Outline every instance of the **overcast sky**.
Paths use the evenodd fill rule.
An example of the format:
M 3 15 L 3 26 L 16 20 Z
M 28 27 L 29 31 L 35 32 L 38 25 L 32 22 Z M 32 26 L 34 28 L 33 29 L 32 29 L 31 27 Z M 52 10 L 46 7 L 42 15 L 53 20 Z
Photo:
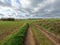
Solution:
M 60 0 L 0 0 L 0 17 L 8 17 L 21 18 L 39 18 L 44 17 L 42 18 L 50 17 L 54 17 L 52 18 L 56 17 L 60 17 Z

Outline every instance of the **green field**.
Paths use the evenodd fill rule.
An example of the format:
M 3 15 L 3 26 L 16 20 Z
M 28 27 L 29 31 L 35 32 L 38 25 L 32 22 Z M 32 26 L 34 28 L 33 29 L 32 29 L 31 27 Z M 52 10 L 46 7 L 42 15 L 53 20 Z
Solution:
M 5 45 L 5 43 L 8 43 L 6 45 L 11 45 L 12 43 L 9 44 L 9 42 L 14 41 L 11 38 L 14 38 L 15 39 L 15 37 L 17 37 L 18 38 L 19 36 L 17 37 L 17 36 L 19 33 L 22 33 L 20 34 L 24 38 L 24 33 L 26 32 L 24 30 L 27 30 L 27 27 L 28 27 L 25 21 L 0 21 L 0 45 Z M 8 42 L 8 41 L 10 41 Z M 21 29 L 20 28 L 21 28 Z M 2 37 L 2 38 L 1 38 Z M 10 39 L 11 39 L 11 40 Z M 22 40 L 22 39 L 21 40 Z
M 35 21 L 35 25 L 36 24 L 40 26 L 48 31 L 49 31 L 60 37 L 60 19 L 41 19 L 37 21 Z
M 0 45 L 24 45 L 24 43 L 27 33 L 29 26 L 33 27 L 32 28 L 33 35 L 36 45 L 54 45 L 54 43 L 49 39 L 41 32 L 37 29 L 38 28 L 34 26 L 34 24 L 38 25 L 44 29 L 46 29 L 46 31 L 48 31 L 54 34 L 55 35 L 56 35 L 60 37 L 60 19 L 32 19 L 34 20 L 30 19 L 32 20 L 23 20 L 9 21 L 0 21 Z

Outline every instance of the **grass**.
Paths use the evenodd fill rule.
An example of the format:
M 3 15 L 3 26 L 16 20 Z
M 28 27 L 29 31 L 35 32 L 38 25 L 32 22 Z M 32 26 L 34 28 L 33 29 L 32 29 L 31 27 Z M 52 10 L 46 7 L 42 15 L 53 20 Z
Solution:
M 10 34 L 5 37 L 2 37 L 5 39 L 1 40 L 0 38 L 0 45 L 1 45 L 13 36 L 10 35 L 14 35 L 18 30 L 19 29 L 23 26 L 21 25 L 25 25 L 23 24 L 27 22 L 23 21 L 0 21 L 0 34 L 1 36 L 4 32 L 5 33 L 12 32 Z M 5 35 L 6 34 L 4 34 L 4 35 Z
M 20 29 L 19 30 L 15 35 L 12 35 L 10 39 L 5 43 L 2 45 L 23 45 L 24 44 L 24 40 L 29 26 L 27 23 L 26 25 L 25 25 Z
M 36 20 L 25 20 L 11 21 L 0 21 L 0 35 L 4 34 L 2 33 L 10 32 L 11 30 L 11 34 L 10 34 L 3 38 L 5 39 L 1 40 L 0 41 L 0 45 L 24 45 L 24 41 L 27 31 L 27 30 L 29 26 L 30 25 L 26 24 L 28 22 L 30 24 L 34 23 L 42 27 L 55 34 L 59 36 L 60 34 L 60 19 L 38 19 Z M 37 27 L 32 26 L 32 30 L 34 35 L 35 41 L 36 39 L 36 44 L 38 45 L 42 44 L 40 45 L 54 45 L 44 34 L 43 35 L 41 31 L 40 33 L 40 31 L 35 28 Z M 24 26 L 24 24 L 25 24 L 25 25 Z
M 0 21 L 0 34 L 4 33 L 5 31 L 9 31 L 17 28 L 21 26 L 24 22 L 20 21 Z
M 36 29 L 37 28 L 32 26 L 32 30 L 34 35 L 35 41 L 36 39 L 36 45 L 54 45 L 43 33 Z
M 39 21 L 35 21 L 35 25 L 36 24 L 46 29 L 48 30 L 46 31 L 49 31 L 53 33 L 58 36 L 60 36 L 60 19 L 40 19 Z

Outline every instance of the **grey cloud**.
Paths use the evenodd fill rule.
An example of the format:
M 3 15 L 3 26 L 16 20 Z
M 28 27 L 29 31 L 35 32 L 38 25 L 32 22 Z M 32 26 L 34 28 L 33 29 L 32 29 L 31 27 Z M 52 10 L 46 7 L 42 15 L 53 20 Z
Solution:
M 0 1 L 0 5 L 3 6 L 5 6 L 10 7 L 11 5 L 12 4 L 7 1 L 9 0 L 5 0 L 5 2 Z
M 34 13 L 32 12 L 34 8 L 38 6 L 38 4 L 43 3 L 45 1 L 43 0 L 31 0 L 31 7 L 29 9 L 29 7 L 23 10 L 26 10 L 29 14 L 34 15 L 32 14 L 37 14 L 38 17 L 38 15 L 43 13 L 44 15 L 46 13 L 45 9 L 52 7 L 54 5 L 48 4 L 44 7 L 38 11 Z
M 45 6 L 38 10 L 39 11 L 33 12 L 33 9 L 38 7 L 39 8 L 38 4 L 41 4 L 42 3 L 43 5 L 44 1 L 46 1 L 46 0 L 29 0 L 31 3 L 30 6 L 26 8 L 23 8 L 22 6 L 19 7 L 19 9 L 17 9 L 17 11 L 21 11 L 23 13 L 27 14 L 25 16 L 30 17 L 32 15 L 33 17 L 56 17 L 57 16 L 57 17 L 60 17 L 60 5 L 59 4 L 60 4 L 60 0 L 56 0 L 54 3 L 48 3 L 48 4 L 44 4 Z M 6 0 L 6 2 L 4 3 L 0 1 L 0 5 L 3 5 L 3 6 L 11 6 L 11 3 L 8 3 L 8 0 Z M 51 12 L 46 11 L 47 8 L 48 10 L 50 9 L 50 10 L 52 10 Z M 18 15 L 19 16 L 23 17 L 24 16 Z M 19 2 L 20 3 L 20 2 Z M 52 9 L 53 9 L 53 10 Z
M 35 16 L 41 15 L 39 16 L 41 17 L 57 17 L 55 16 L 60 17 L 60 4 L 59 6 L 60 2 L 60 1 L 56 0 L 58 2 L 56 2 L 52 4 L 47 4 L 46 6 L 39 10 L 40 11 L 35 12 L 36 15 Z M 54 10 L 49 13 L 46 12 L 45 9 L 49 9 L 50 8 L 54 8 Z
M 0 16 L 4 16 L 4 15 L 0 13 Z
M 43 2 L 45 0 L 30 0 L 31 2 L 31 6 L 36 7 L 37 5 L 38 4 Z

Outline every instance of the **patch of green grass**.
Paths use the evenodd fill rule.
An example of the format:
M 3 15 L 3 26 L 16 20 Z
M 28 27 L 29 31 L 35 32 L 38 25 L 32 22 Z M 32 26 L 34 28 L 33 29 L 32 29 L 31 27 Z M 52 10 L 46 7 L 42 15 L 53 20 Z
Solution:
M 5 33 L 3 32 L 9 31 L 15 29 L 19 27 L 23 24 L 25 23 L 22 21 L 0 21 L 0 34 Z
M 1 45 L 9 39 L 10 39 L 12 34 L 14 37 L 14 34 L 19 31 L 17 30 L 19 29 L 23 26 L 21 25 L 25 25 L 23 24 L 27 22 L 24 21 L 0 21 L 0 35 L 4 34 L 2 33 L 12 32 L 10 34 L 3 38 L 5 39 L 1 40 L 0 41 L 0 45 Z
M 13 36 L 5 43 L 2 45 L 23 45 L 24 44 L 24 40 L 29 26 L 29 24 L 24 25 L 20 30 L 19 28 L 19 30 L 15 35 L 11 35 Z

